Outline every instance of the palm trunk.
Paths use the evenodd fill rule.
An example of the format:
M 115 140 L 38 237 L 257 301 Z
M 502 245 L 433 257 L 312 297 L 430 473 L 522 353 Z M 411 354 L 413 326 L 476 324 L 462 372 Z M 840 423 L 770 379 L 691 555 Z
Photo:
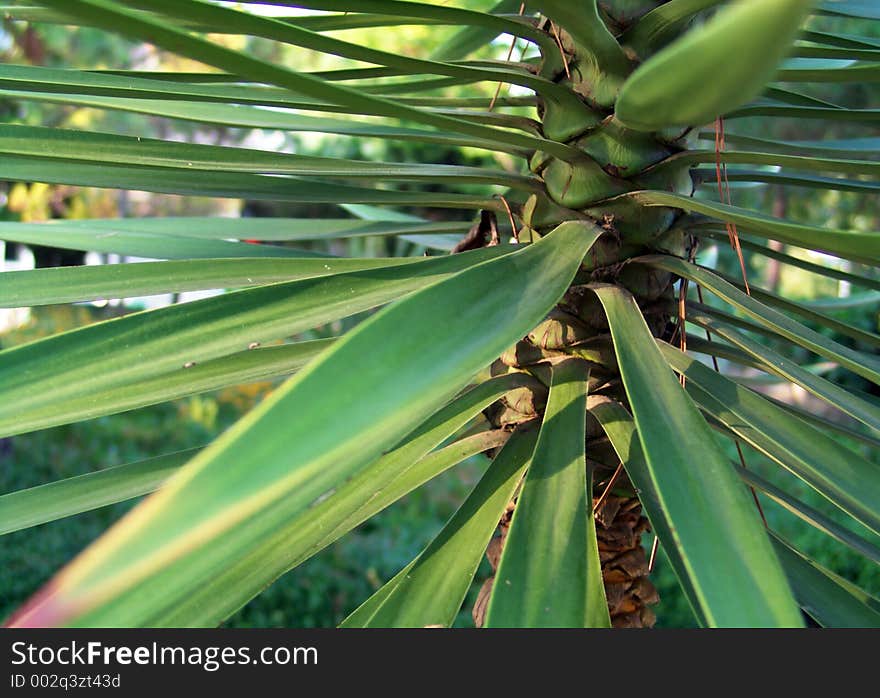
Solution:
M 539 108 L 546 137 L 576 146 L 585 156 L 576 163 L 565 162 L 543 153 L 536 153 L 529 166 L 544 179 L 546 194 L 533 196 L 523 208 L 520 239 L 534 239 L 565 220 L 588 218 L 605 230 L 568 293 L 545 321 L 499 360 L 495 372 L 527 371 L 543 383 L 538 391 L 519 390 L 486 411 L 495 427 L 511 427 L 540 416 L 549 379 L 546 361 L 573 353 L 592 362 L 589 394 L 627 404 L 616 367 L 611 339 L 601 306 L 587 285 L 594 282 L 616 283 L 628 289 L 636 299 L 654 336 L 671 341 L 677 330 L 673 276 L 626 263 L 634 257 L 659 251 L 684 256 L 693 248 L 693 238 L 673 228 L 677 214 L 668 208 L 646 208 L 622 194 L 651 187 L 691 195 L 695 185 L 687 172 L 655 174 L 654 168 L 668 157 L 687 149 L 691 130 L 650 134 L 627 130 L 612 118 L 614 89 L 596 82 L 595 56 L 583 56 L 583 43 L 555 19 L 570 19 L 574 11 L 557 2 L 535 3 L 550 16 L 541 26 L 558 41 L 559 54 L 544 56 L 541 75 L 578 93 L 582 103 L 573 111 L 570 104 L 544 102 Z M 615 627 L 651 627 L 655 619 L 650 607 L 660 600 L 648 577 L 649 565 L 642 539 L 649 526 L 638 499 L 600 427 L 588 421 L 586 452 L 588 467 L 592 472 L 594 513 L 608 609 Z M 602 0 L 597 4 L 601 20 L 613 37 L 620 37 L 635 20 L 664 2 L 653 0 Z M 513 503 L 487 553 L 493 569 L 497 566 L 513 507 Z M 485 583 L 473 613 L 476 624 L 481 626 L 493 579 Z M 630 73 L 641 59 L 620 48 Z

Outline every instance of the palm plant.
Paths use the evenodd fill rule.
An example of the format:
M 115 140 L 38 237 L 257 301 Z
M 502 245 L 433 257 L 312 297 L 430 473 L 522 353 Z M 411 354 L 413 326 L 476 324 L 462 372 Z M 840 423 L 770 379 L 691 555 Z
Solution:
M 745 275 L 745 257 L 766 258 L 876 291 L 880 234 L 801 224 L 732 205 L 730 181 L 876 193 L 878 165 L 869 155 L 877 139 L 783 140 L 736 134 L 736 120 L 755 116 L 768 134 L 780 123 L 877 124 L 878 110 L 847 108 L 807 94 L 810 84 L 877 81 L 880 41 L 806 29 L 811 14 L 880 19 L 875 2 L 791 0 L 593 0 L 447 4 L 384 0 L 317 2 L 247 0 L 234 7 L 196 0 L 43 0 L 7 10 L 16 19 L 97 27 L 211 66 L 213 72 L 173 74 L 0 65 L 3 95 L 226 125 L 462 146 L 519 158 L 520 169 L 336 159 L 21 125 L 0 126 L 6 179 L 222 197 L 344 205 L 355 217 L 327 219 L 114 219 L 40 224 L 0 223 L 2 239 L 148 256 L 165 261 L 7 273 L 0 276 L 3 306 L 51 304 L 199 289 L 231 289 L 219 296 L 106 321 L 0 352 L 0 433 L 9 436 L 267 377 L 295 374 L 241 421 L 201 451 L 171 454 L 0 496 L 0 531 L 8 532 L 153 491 L 8 620 L 13 626 L 209 626 L 218 624 L 280 576 L 407 493 L 473 454 L 488 453 L 493 462 L 451 520 L 426 549 L 347 618 L 343 626 L 450 626 L 486 553 L 494 570 L 472 612 L 481 626 L 652 626 L 655 599 L 641 533 L 654 531 L 700 624 L 707 626 L 879 625 L 880 607 L 873 597 L 799 551 L 763 523 L 756 490 L 875 564 L 880 551 L 873 541 L 746 468 L 756 452 L 805 483 L 869 532 L 880 533 L 880 476 L 864 449 L 877 449 L 880 418 L 876 398 L 840 381 L 879 381 L 878 335 L 695 262 L 701 243 L 730 242 Z M 227 47 L 210 33 L 259 37 L 370 65 L 309 74 Z M 422 56 L 399 55 L 343 40 L 337 29 L 396 26 L 458 27 L 451 39 Z M 432 255 L 343 259 L 273 243 L 363 236 L 419 240 Z M 739 367 L 803 388 L 839 416 L 819 416 L 763 395 L 744 383 Z M 338 339 L 274 343 L 306 329 L 381 307 Z M 532 48 L 520 61 L 472 57 L 502 34 Z M 481 83 L 517 87 L 489 103 L 448 92 Z M 411 209 L 469 211 L 476 224 L 411 215 Z M 799 360 L 802 350 L 840 369 L 837 383 Z M 824 252 L 828 265 L 812 263 L 791 248 Z M 270 5 L 298 9 L 275 17 L 256 11 Z M 837 434 L 860 440 L 845 448 Z

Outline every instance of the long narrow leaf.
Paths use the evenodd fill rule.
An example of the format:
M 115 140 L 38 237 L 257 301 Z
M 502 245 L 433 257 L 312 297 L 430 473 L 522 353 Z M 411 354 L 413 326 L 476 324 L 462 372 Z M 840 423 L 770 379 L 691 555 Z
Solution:
M 93 162 L 95 152 L 101 152 L 101 164 L 115 163 L 130 166 L 184 168 L 214 173 L 227 172 L 262 174 L 279 174 L 350 179 L 420 181 L 448 180 L 453 183 L 472 183 L 497 184 L 518 189 L 537 190 L 537 184 L 529 177 L 465 166 L 410 163 L 386 163 L 282 153 L 244 148 L 182 143 L 104 133 L 15 125 L 0 125 L 0 154 L 36 157 L 41 158 L 46 169 L 54 168 L 56 161 L 72 161 Z
M 211 360 L 237 352 L 381 305 L 487 259 L 484 254 L 466 253 L 427 260 L 420 265 L 407 265 L 266 285 L 193 302 L 136 313 L 45 338 L 0 352 L 0 434 L 7 435 L 45 426 L 46 410 L 50 413 L 64 400 L 85 401 L 147 380 L 151 390 L 162 389 L 154 380 L 176 371 L 187 371 Z M 116 393 L 120 399 L 127 400 L 131 395 Z
M 558 229 L 522 251 L 480 265 L 432 285 L 378 312 L 272 395 L 181 470 L 168 485 L 141 504 L 66 569 L 14 617 L 14 625 L 138 625 L 196 589 L 280 525 L 325 498 L 444 403 L 479 370 L 542 318 L 566 290 L 587 250 L 599 235 L 596 228 L 575 223 Z M 480 331 L 486 317 L 496 318 L 494 332 L 488 335 Z M 351 395 L 369 396 L 369 400 L 352 400 Z
M 871 436 L 864 430 L 859 430 L 860 425 L 854 422 L 850 425 L 818 415 L 802 407 L 790 404 L 768 396 L 768 399 L 776 405 L 823 431 L 832 431 L 874 449 L 880 449 L 880 439 Z
M 373 220 L 359 220 L 355 218 L 321 218 L 245 217 L 231 218 L 206 216 L 84 219 L 62 221 L 64 226 L 77 227 L 99 233 L 107 231 L 124 231 L 192 237 L 209 240 L 222 239 L 273 241 L 311 241 L 366 236 L 415 235 L 445 233 L 464 233 L 464 221 L 449 220 L 431 221 L 416 217 L 394 222 L 389 215 Z M 377 212 L 388 213 L 388 209 L 376 208 Z M 54 221 L 43 225 L 56 225 Z
M 449 61 L 463 58 L 472 52 L 487 45 L 501 33 L 500 28 L 472 25 L 463 26 L 433 51 L 431 55 L 436 60 L 442 60 Z M 520 5 L 520 0 L 501 0 L 490 10 L 490 14 L 516 12 Z
M 747 146 L 753 151 L 768 152 L 779 152 L 797 155 L 816 155 L 822 157 L 845 157 L 869 155 L 880 147 L 880 138 L 875 137 L 798 141 L 794 141 L 764 138 L 738 133 L 730 133 L 725 131 L 725 140 L 728 144 Z M 710 132 L 700 132 L 700 138 L 711 142 L 714 138 L 714 134 Z
M 486 627 L 610 627 L 595 532 L 588 509 L 585 454 L 585 418 L 589 364 L 577 358 L 554 365 L 549 398 L 539 438 L 526 479 L 519 497 L 496 575 L 486 617 Z
M 123 298 L 210 289 L 231 289 L 326 276 L 342 273 L 419 263 L 424 258 L 368 258 L 270 259 L 254 258 L 245 260 L 233 259 L 212 259 L 69 267 L 63 267 L 7 272 L 0 275 L 0 307 L 22 307 L 104 299 Z
M 761 151 L 726 151 L 719 153 L 707 150 L 693 150 L 670 157 L 656 168 L 659 169 L 685 167 L 695 164 L 713 163 L 719 160 L 724 163 L 736 164 L 771 165 L 805 171 L 859 175 L 880 175 L 880 162 L 869 160 L 855 160 L 813 155 L 796 155 L 772 153 Z
M 310 116 L 288 111 L 269 110 L 259 107 L 235 104 L 209 103 L 172 98 L 176 94 L 167 92 L 155 99 L 138 99 L 125 97 L 95 96 L 84 95 L 72 89 L 68 92 L 49 92 L 0 89 L 0 95 L 17 100 L 67 104 L 85 107 L 133 112 L 167 118 L 243 128 L 257 128 L 326 133 L 351 136 L 465 146 L 518 154 L 527 158 L 529 150 L 499 141 L 473 138 L 453 133 L 386 125 L 362 120 Z
M 532 456 L 536 433 L 532 430 L 514 434 L 502 450 L 498 453 L 489 469 L 453 517 L 422 553 L 342 623 L 340 627 L 402 627 L 451 626 L 469 588 L 488 543 Z
M 828 499 L 833 504 L 854 517 L 875 532 L 880 534 L 880 485 L 876 476 L 876 466 L 850 449 L 844 448 L 838 441 L 759 395 L 717 373 L 668 344 L 659 343 L 665 361 L 687 379 L 687 390 L 699 405 L 748 443 L 787 469 Z
M 862 590 L 826 569 L 807 559 L 778 538 L 773 536 L 774 546 L 785 569 L 795 594 L 804 611 L 824 627 L 855 628 L 880 628 L 880 603 Z
M 130 463 L 122 464 L 86 474 L 10 493 L 0 496 L 0 535 L 27 528 L 147 494 L 154 491 L 175 472 L 201 449 L 196 448 Z
M 592 399 L 589 408 L 601 425 L 623 465 L 630 480 L 639 492 L 639 498 L 651 524 L 652 529 L 661 542 L 682 590 L 701 626 L 707 627 L 708 623 L 703 613 L 699 595 L 692 579 L 690 570 L 699 565 L 699 560 L 690 560 L 691 551 L 678 545 L 667 511 L 655 487 L 632 417 L 621 404 L 606 398 Z
M 837 107 L 821 107 L 791 106 L 785 103 L 766 100 L 762 100 L 727 113 L 725 119 L 732 119 L 760 116 L 782 117 L 798 119 L 819 119 L 834 122 L 850 122 L 874 125 L 880 122 L 880 109 L 844 109 Z
M 255 245 L 223 239 L 195 239 L 184 234 L 133 230 L 124 222 L 107 221 L 92 229 L 71 221 L 61 221 L 49 223 L 27 223 L 0 221 L 0 239 L 10 242 L 38 245 L 47 245 L 67 249 L 167 260 L 181 259 L 254 258 L 264 257 L 279 258 L 325 258 L 329 256 L 319 252 L 272 245 Z
M 763 369 L 790 381 L 875 430 L 880 432 L 880 408 L 832 382 L 814 374 L 797 363 L 739 332 L 704 315 L 693 314 L 688 319 L 697 323 L 745 351 L 757 361 Z
M 800 617 L 785 580 L 747 491 L 729 464 L 708 425 L 667 366 L 631 295 L 616 286 L 596 285 L 595 290 L 607 313 L 623 382 L 632 408 L 637 431 L 656 491 L 665 509 L 677 545 L 693 563 L 687 572 L 708 625 L 800 626 Z
M 201 39 L 167 24 L 139 15 L 110 0 L 45 0 L 44 4 L 61 9 L 76 17 L 82 16 L 102 28 L 139 38 L 148 34 L 156 45 L 184 56 L 250 79 L 288 89 L 347 108 L 349 112 L 403 119 L 490 140 L 507 140 L 515 145 L 538 148 L 565 158 L 578 157 L 576 149 L 551 141 L 496 129 L 472 122 L 406 106 L 400 103 L 365 94 L 317 79 Z M 167 2 L 163 0 L 152 0 L 138 4 L 146 9 L 167 10 L 172 15 L 185 13 L 186 6 L 194 6 L 193 2 Z
M 398 191 L 355 186 L 309 177 L 279 176 L 248 173 L 208 172 L 182 167 L 129 166 L 122 164 L 61 160 L 49 166 L 44 158 L 6 154 L 4 175 L 8 180 L 18 181 L 143 190 L 171 194 L 310 203 L 341 203 L 414 204 L 468 209 L 481 208 L 504 210 L 492 197 L 454 193 L 428 193 L 413 191 Z M 215 252 L 208 256 L 223 256 Z
M 880 233 L 861 233 L 853 231 L 829 229 L 794 223 L 737 207 L 695 199 L 666 192 L 644 191 L 630 195 L 636 200 L 647 205 L 668 206 L 705 215 L 716 219 L 733 223 L 755 234 L 782 242 L 826 252 L 844 258 L 875 266 L 880 261 Z
M 784 508 L 812 526 L 872 561 L 880 565 L 880 549 L 816 509 L 807 505 L 791 495 L 785 492 L 752 471 L 736 465 L 737 470 L 743 479 L 750 485 L 759 489 L 768 497 Z
M 153 375 L 149 378 L 118 384 L 109 389 L 74 391 L 64 398 L 46 394 L 10 415 L 6 413 L 0 423 L 0 427 L 12 433 L 19 433 L 117 413 L 230 386 L 263 381 L 295 373 L 332 344 L 336 339 L 323 339 L 245 350 L 196 364 Z
M 837 333 L 850 337 L 869 346 L 880 348 L 880 335 L 853 326 L 822 313 L 804 303 L 793 302 L 773 293 L 757 287 L 750 287 L 751 294 L 763 303 L 798 315 L 832 330 Z M 867 301 L 880 302 L 880 297 L 875 296 Z M 820 303 L 824 299 L 816 299 Z M 725 277 L 730 281 L 730 277 Z
M 823 265 L 772 249 L 765 245 L 760 244 L 741 235 L 740 242 L 742 248 L 769 258 L 777 260 L 787 265 L 799 268 L 824 278 L 832 278 L 848 282 L 855 285 L 875 290 L 880 290 L 880 279 L 871 278 L 862 274 L 857 274 L 832 266 Z M 729 236 L 723 228 L 715 230 L 711 227 L 695 226 L 691 229 L 698 237 L 728 242 Z
M 815 353 L 839 364 L 870 381 L 880 384 L 880 361 L 869 354 L 853 350 L 805 326 L 782 313 L 759 302 L 709 270 L 669 256 L 650 256 L 638 258 L 646 263 L 690 279 L 702 287 L 711 291 L 743 312 L 749 317 L 775 333 Z
M 214 627 L 264 589 L 266 585 L 288 570 L 298 565 L 395 501 L 458 462 L 485 449 L 503 445 L 507 433 L 485 432 L 462 439 L 434 452 L 429 451 L 458 430 L 483 409 L 508 391 L 529 384 L 524 374 L 511 374 L 492 379 L 463 394 L 433 415 L 406 438 L 403 443 L 378 459 L 338 489 L 333 497 L 323 501 L 301 516 L 280 526 L 249 550 L 247 554 L 234 564 L 229 565 L 180 602 L 152 617 L 148 624 L 166 627 Z

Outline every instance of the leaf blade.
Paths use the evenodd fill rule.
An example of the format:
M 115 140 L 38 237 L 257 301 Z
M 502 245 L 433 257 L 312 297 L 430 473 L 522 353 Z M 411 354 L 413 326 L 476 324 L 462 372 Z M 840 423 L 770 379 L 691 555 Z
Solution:
M 486 627 L 610 627 L 595 533 L 588 514 L 585 445 L 585 419 L 589 365 L 582 360 L 572 359 L 553 366 L 550 393 L 543 423 L 529 470 L 518 500 L 496 575 L 486 617 Z
M 174 472 L 201 449 L 196 448 L 130 463 L 122 464 L 90 473 L 6 494 L 0 496 L 0 535 L 31 527 L 153 492 Z
M 805 482 L 836 506 L 860 521 L 876 533 L 880 531 L 880 486 L 876 477 L 876 466 L 803 420 L 750 390 L 720 375 L 668 344 L 658 343 L 664 358 L 674 370 L 687 378 L 687 390 L 699 405 L 740 437 Z
M 705 620 L 712 626 L 801 626 L 801 619 L 775 555 L 747 492 L 724 456 L 707 424 L 669 371 L 632 296 L 617 287 L 593 285 L 609 320 L 623 380 L 654 485 L 672 524 L 677 546 L 688 551 L 693 566 L 688 570 Z M 699 454 L 699 468 L 694 467 L 695 454 Z M 744 589 L 754 589 L 754 594 L 744 593 Z
M 327 496 L 430 414 L 515 339 L 529 330 L 557 301 L 574 276 L 587 249 L 598 237 L 598 230 L 577 225 L 560 228 L 517 253 L 482 264 L 426 288 L 390 306 L 363 323 L 264 402 L 188 464 L 169 483 L 134 510 L 68 568 L 12 620 L 12 624 L 93 625 L 111 622 L 138 625 L 158 609 L 180 598 L 214 574 L 217 567 L 236 559 L 278 524 L 258 515 L 273 503 L 284 502 L 283 511 L 290 519 Z M 487 316 L 499 318 L 501 329 L 489 337 L 475 331 Z M 528 291 L 514 308 L 509 305 L 510 294 L 524 283 Z M 224 534 L 236 526 L 235 546 L 224 549 Z M 291 422 L 289 412 L 299 403 L 311 406 Z M 370 406 L 350 399 L 351 393 L 371 396 Z M 392 331 L 402 325 L 409 329 L 404 335 Z M 328 392 L 327 385 L 346 386 Z M 408 358 L 402 371 L 401 356 Z
M 488 543 L 530 460 L 536 437 L 534 430 L 514 433 L 496 457 L 484 476 L 447 524 L 422 553 L 345 620 L 339 627 L 404 627 L 451 626 L 465 596 Z
M 662 544 L 680 586 L 695 616 L 703 628 L 709 625 L 703 612 L 698 591 L 691 579 L 690 571 L 695 563 L 687 560 L 689 550 L 677 545 L 673 527 L 654 484 L 632 417 L 622 405 L 605 397 L 590 400 L 589 409 L 599 422 L 623 465 L 630 480 L 638 491 L 640 500 L 654 532 Z
M 801 605 L 808 614 L 825 627 L 874 628 L 880 627 L 880 613 L 877 608 L 878 602 L 860 589 L 826 569 L 810 561 L 774 535 L 773 543 L 784 566 Z
M 401 444 L 345 483 L 333 497 L 319 504 L 304 517 L 298 517 L 281 525 L 235 564 L 228 566 L 174 607 L 151 618 L 149 624 L 164 627 L 212 627 L 217 625 L 283 573 L 301 563 L 395 501 L 471 453 L 472 445 L 496 444 L 491 440 L 498 435 L 489 432 L 462 439 L 450 446 L 428 453 L 433 448 L 507 391 L 525 384 L 521 377 L 508 375 L 493 379 L 465 393 L 433 415 Z
M 94 410 L 93 398 L 141 384 L 151 391 L 162 390 L 161 378 L 176 371 L 175 385 L 187 385 L 186 372 L 208 362 L 247 349 L 255 343 L 263 344 L 391 301 L 488 258 L 484 252 L 475 249 L 478 254 L 465 253 L 429 259 L 417 264 L 346 273 L 250 288 L 197 301 L 136 313 L 45 338 L 0 352 L 0 433 L 7 435 L 54 423 L 66 399 Z M 128 401 L 132 396 L 122 392 L 117 398 Z

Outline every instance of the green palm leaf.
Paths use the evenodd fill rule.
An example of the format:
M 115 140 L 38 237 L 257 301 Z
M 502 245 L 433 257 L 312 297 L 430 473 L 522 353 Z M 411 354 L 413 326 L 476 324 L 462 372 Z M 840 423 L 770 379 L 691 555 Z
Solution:
M 318 500 L 332 496 L 337 487 L 433 411 L 473 374 L 547 312 L 570 282 L 581 259 L 597 235 L 579 225 L 564 226 L 541 243 L 433 285 L 376 315 L 259 407 L 249 418 L 201 453 L 175 476 L 174 480 L 120 524 L 116 534 L 104 539 L 105 550 L 85 557 L 62 574 L 56 593 L 23 610 L 15 623 L 30 624 L 49 618 L 66 624 L 99 623 L 125 611 L 128 624 L 141 622 L 169 603 L 169 593 L 181 597 L 204 582 L 225 559 L 232 559 L 273 529 L 276 524 L 299 514 Z M 403 347 L 385 339 L 398 326 L 407 326 L 406 344 L 419 347 L 421 359 L 403 379 L 387 380 Z M 511 273 L 523 265 L 530 269 L 529 302 L 509 313 L 505 297 L 518 286 Z M 509 329 L 486 340 L 473 334 L 476 320 L 488 311 L 504 317 Z M 250 445 L 288 421 L 291 407 L 303 401 L 311 410 L 287 427 L 287 444 L 271 438 L 258 450 Z M 352 373 L 347 391 L 326 392 L 324 373 L 338 377 L 343 369 Z M 360 382 L 373 399 L 371 408 L 348 400 L 348 389 Z M 308 437 L 309 451 L 299 449 L 292 460 L 288 444 L 301 443 Z M 435 322 L 446 328 L 442 344 L 433 341 Z M 370 368 L 363 364 L 364 353 L 370 350 Z M 152 521 L 145 529 L 139 521 L 142 516 Z M 205 549 L 205 535 L 216 543 Z M 459 297 L 457 303 L 447 304 L 450 295 Z M 509 288 L 497 285 L 506 278 Z M 236 527 L 236 536 L 226 535 Z

